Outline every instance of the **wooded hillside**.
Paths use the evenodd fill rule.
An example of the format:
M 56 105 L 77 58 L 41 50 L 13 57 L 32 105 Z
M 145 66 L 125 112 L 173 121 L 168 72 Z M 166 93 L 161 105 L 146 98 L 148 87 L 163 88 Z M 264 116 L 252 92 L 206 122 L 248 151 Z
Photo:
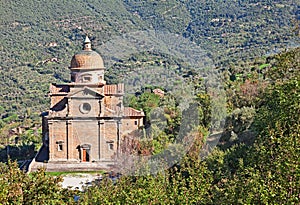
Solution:
M 87 33 L 91 35 L 95 49 L 116 36 L 140 30 L 152 30 L 165 31 L 178 34 L 195 42 L 213 59 L 216 65 L 223 69 L 227 69 L 229 65 L 268 55 L 289 47 L 298 45 L 298 39 L 294 35 L 293 31 L 295 19 L 299 18 L 299 5 L 293 0 L 279 1 L 228 1 L 224 2 L 208 1 L 181 1 L 177 0 L 159 1 L 97 1 L 93 0 L 81 1 L 27 1 L 2 1 L 2 6 L 0 10 L 1 42 L 1 94 L 1 105 L 4 109 L 3 117 L 16 113 L 21 116 L 25 115 L 26 107 L 38 112 L 46 109 L 48 100 L 46 96 L 49 82 L 60 82 L 69 80 L 69 72 L 67 68 L 72 55 L 80 49 L 83 37 Z

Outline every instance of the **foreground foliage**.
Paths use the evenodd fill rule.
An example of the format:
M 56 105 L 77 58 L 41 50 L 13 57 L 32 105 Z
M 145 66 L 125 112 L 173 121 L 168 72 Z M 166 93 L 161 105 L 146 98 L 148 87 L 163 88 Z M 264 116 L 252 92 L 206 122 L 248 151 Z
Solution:
M 23 171 L 19 169 L 17 163 L 8 161 L 8 164 L 0 164 L 0 198 L 1 204 L 56 204 L 67 203 L 72 200 L 72 196 L 70 192 L 61 188 L 60 183 L 63 179 L 59 177 L 53 177 L 49 176 L 42 170 L 28 174 Z
M 208 158 L 212 167 L 218 167 L 219 172 L 216 176 L 219 184 L 214 186 L 214 192 L 217 197 L 214 197 L 215 203 L 236 204 L 236 203 L 247 204 L 295 204 L 299 203 L 300 197 L 300 163 L 299 159 L 300 151 L 300 133 L 299 118 L 300 120 L 299 105 L 300 81 L 296 79 L 277 85 L 267 92 L 264 104 L 259 110 L 255 122 L 255 127 L 259 134 L 252 146 L 238 145 L 224 152 L 218 152 Z

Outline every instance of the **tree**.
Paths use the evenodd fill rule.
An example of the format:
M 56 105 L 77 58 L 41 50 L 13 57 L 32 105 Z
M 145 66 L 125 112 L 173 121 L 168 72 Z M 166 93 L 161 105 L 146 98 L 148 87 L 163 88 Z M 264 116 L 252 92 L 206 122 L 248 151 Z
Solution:
M 47 175 L 43 169 L 40 169 L 36 172 L 28 174 L 18 168 L 18 163 L 9 161 L 7 164 L 0 164 L 0 194 L 1 204 L 69 204 L 73 202 L 73 192 L 63 189 L 59 183 L 63 181 L 61 177 L 54 177 Z
M 215 175 L 216 181 L 214 188 L 214 203 L 237 204 L 297 204 L 300 199 L 300 163 L 299 158 L 300 152 L 299 148 L 300 144 L 300 128 L 299 124 L 300 114 L 300 108 L 299 104 L 300 98 L 300 82 L 297 78 L 271 86 L 266 92 L 265 96 L 262 100 L 262 106 L 258 109 L 254 124 L 256 131 L 259 133 L 253 145 L 246 147 L 243 145 L 236 146 L 222 153 L 220 158 L 222 163 L 217 163 L 216 167 L 211 167 L 212 171 L 216 171 L 217 175 Z M 233 167 L 233 165 L 236 169 L 226 173 L 227 168 Z M 222 170 L 221 172 L 216 170 Z

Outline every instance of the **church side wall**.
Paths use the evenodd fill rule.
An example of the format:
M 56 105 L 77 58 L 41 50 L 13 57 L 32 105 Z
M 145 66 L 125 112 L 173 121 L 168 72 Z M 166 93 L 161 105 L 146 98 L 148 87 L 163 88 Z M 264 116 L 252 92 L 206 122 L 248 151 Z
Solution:
M 113 120 L 109 121 L 105 121 L 105 122 L 102 127 L 102 133 L 104 133 L 102 142 L 101 146 L 103 155 L 102 155 L 104 159 L 108 160 L 112 160 L 113 156 L 117 153 L 117 148 L 118 144 L 117 140 L 118 132 L 118 125 L 117 121 Z
M 50 142 L 49 153 L 50 160 L 65 160 L 68 158 L 67 153 L 67 140 L 66 125 L 66 121 L 62 120 L 54 121 L 56 120 L 49 120 L 49 138 Z
M 143 125 L 143 118 L 141 117 L 134 117 L 130 118 L 126 118 L 122 119 L 122 127 L 121 131 L 122 135 L 126 134 L 138 129 L 139 127 Z

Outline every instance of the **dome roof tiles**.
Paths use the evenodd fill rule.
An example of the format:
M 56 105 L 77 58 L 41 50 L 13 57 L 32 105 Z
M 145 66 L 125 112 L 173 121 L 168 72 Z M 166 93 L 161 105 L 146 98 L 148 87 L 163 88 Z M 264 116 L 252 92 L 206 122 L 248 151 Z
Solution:
M 71 61 L 71 69 L 104 69 L 104 63 L 102 58 L 97 52 L 93 51 L 81 50 L 83 51 L 81 51 L 74 55 Z

